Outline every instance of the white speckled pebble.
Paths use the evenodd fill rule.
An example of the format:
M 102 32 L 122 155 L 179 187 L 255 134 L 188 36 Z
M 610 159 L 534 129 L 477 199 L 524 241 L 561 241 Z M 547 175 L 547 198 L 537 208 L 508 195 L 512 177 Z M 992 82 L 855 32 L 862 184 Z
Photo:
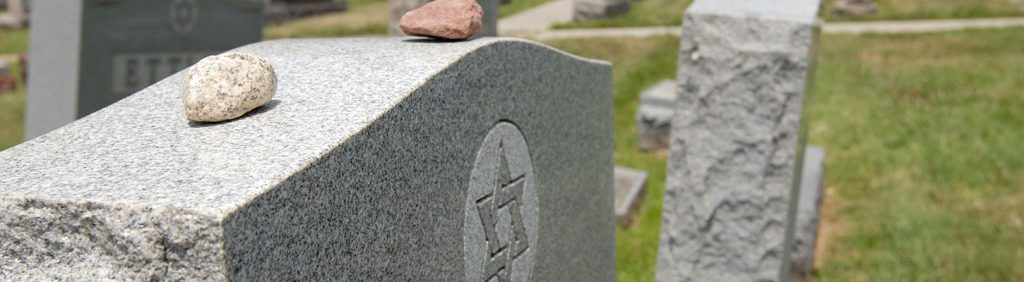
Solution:
M 267 104 L 273 96 L 276 90 L 276 75 L 271 65 L 266 59 L 252 54 L 242 53 L 228 53 L 204 58 L 190 69 L 185 80 L 183 99 L 186 117 L 190 120 L 204 122 L 217 122 L 235 119 L 254 109 Z

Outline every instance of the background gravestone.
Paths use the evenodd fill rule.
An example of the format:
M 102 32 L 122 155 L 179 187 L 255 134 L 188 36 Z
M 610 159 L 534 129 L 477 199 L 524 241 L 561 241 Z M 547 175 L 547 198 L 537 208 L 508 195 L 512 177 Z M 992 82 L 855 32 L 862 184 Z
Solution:
M 389 35 L 396 36 L 406 35 L 400 29 L 399 24 L 401 17 L 407 12 L 422 6 L 431 1 L 425 0 L 388 0 L 390 8 L 389 13 Z M 497 36 L 498 10 L 498 0 L 476 0 L 481 7 L 484 13 L 483 19 L 483 23 L 480 29 L 473 37 L 493 36 Z
M 573 19 L 577 21 L 585 21 L 605 18 L 617 15 L 623 14 L 629 11 L 630 0 L 574 0 L 574 10 Z
M 264 14 L 268 22 L 281 22 L 294 19 L 328 13 L 343 11 L 347 9 L 347 1 L 343 0 L 270 0 L 264 10 Z
M 0 27 L 5 28 L 22 28 L 28 23 L 28 9 L 26 0 L 0 0 L 2 2 L 6 4 L 5 9 L 7 9 L 7 13 L 0 14 Z
M 805 149 L 799 200 L 797 206 L 797 211 L 791 261 L 794 280 L 805 281 L 811 281 L 807 278 L 812 277 L 815 250 L 817 243 L 822 196 L 824 175 L 824 147 L 808 145 Z
M 76 0 L 72 1 L 39 1 L 33 6 L 30 44 L 32 69 L 28 87 L 25 135 L 26 141 L 98 110 L 191 65 L 203 57 L 260 40 L 262 31 L 262 0 L 220 0 L 216 1 L 184 0 Z
M 523 40 L 488 38 L 442 44 L 398 38 L 358 38 L 350 39 L 300 39 L 260 42 L 237 50 L 268 58 L 278 75 L 278 91 L 271 103 L 237 120 L 214 124 L 188 123 L 181 105 L 181 72 L 78 121 L 0 153 L 0 264 L 0 280 L 163 280 L 308 281 L 486 281 L 498 274 L 502 281 L 613 281 L 615 277 L 615 226 L 612 185 L 613 162 L 611 67 L 608 63 L 583 59 Z
M 804 140 L 801 115 L 814 64 L 817 30 L 816 19 L 820 6 L 819 0 L 750 1 L 739 0 L 698 0 L 686 11 L 679 61 L 679 91 L 673 123 L 656 277 L 660 281 L 789 281 L 790 260 Z

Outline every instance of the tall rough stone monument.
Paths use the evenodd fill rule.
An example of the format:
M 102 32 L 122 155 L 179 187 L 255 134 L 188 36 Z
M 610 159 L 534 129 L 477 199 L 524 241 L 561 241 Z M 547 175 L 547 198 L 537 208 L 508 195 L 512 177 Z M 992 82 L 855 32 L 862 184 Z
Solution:
M 686 11 L 679 61 L 679 91 L 673 123 L 657 270 L 657 281 L 789 281 L 790 259 L 804 140 L 801 115 L 814 64 L 817 31 L 816 18 L 820 8 L 819 0 L 744 1 L 740 0 L 698 0 Z
M 212 124 L 187 122 L 181 100 L 183 73 L 179 73 L 95 113 L 0 154 L 0 280 L 91 280 L 377 281 L 612 281 L 616 278 L 612 176 L 611 68 L 608 63 L 583 59 L 525 40 L 492 38 L 461 42 L 433 42 L 395 38 L 281 40 L 257 43 L 236 50 L 268 58 L 277 73 L 278 89 L 273 101 L 238 120 Z
M 400 18 L 406 13 L 422 6 L 430 2 L 430 0 L 389 0 L 389 35 L 396 36 L 400 36 L 405 35 L 399 27 Z M 484 12 L 483 23 L 480 29 L 474 37 L 493 36 L 497 36 L 498 14 L 498 0 L 476 0 Z
M 189 66 L 203 57 L 260 40 L 262 33 L 262 16 L 263 2 L 259 0 L 143 0 L 38 0 L 33 3 L 31 17 L 30 60 L 32 64 L 32 73 L 29 80 L 26 110 L 25 139 L 31 139 L 92 113 Z

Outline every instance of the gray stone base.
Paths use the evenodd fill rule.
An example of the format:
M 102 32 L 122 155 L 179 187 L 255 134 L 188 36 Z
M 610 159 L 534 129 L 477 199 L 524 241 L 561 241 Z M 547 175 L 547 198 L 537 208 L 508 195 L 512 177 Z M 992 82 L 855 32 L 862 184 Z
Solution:
M 812 272 L 813 268 L 814 254 L 819 223 L 822 194 L 824 170 L 824 150 L 821 146 L 808 146 L 805 149 L 801 183 L 797 211 L 796 225 L 793 250 L 791 257 L 792 267 L 792 276 L 795 281 L 804 281 Z
M 629 9 L 630 2 L 626 0 L 624 1 L 576 1 L 574 5 L 574 14 L 573 19 L 577 21 L 584 21 L 600 19 L 626 13 Z
M 647 173 L 643 171 L 616 166 L 614 172 L 615 203 L 614 208 L 615 208 L 616 222 L 621 226 L 628 226 L 639 208 L 640 202 L 646 191 L 646 186 L 648 177 Z

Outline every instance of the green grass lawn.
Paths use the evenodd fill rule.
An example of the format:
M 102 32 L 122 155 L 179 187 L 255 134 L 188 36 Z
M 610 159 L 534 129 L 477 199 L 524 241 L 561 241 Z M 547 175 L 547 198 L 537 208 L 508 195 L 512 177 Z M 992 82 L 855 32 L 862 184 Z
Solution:
M 504 17 L 518 13 L 526 10 L 530 8 L 544 4 L 552 0 L 509 0 L 511 1 L 507 4 L 499 6 L 499 17 Z
M 0 54 L 15 53 L 25 53 L 28 49 L 28 31 L 25 29 L 14 30 L 4 29 L 0 29 Z
M 1024 183 L 1024 49 L 1024 28 L 920 35 L 825 36 L 818 68 L 814 96 L 809 101 L 810 143 L 825 145 L 827 157 L 826 198 L 818 274 L 820 281 L 1024 281 Z M 639 91 L 661 79 L 674 76 L 678 45 L 673 37 L 655 39 L 555 41 L 549 43 L 565 51 L 614 62 L 616 150 L 616 164 L 643 169 L 651 173 L 650 188 L 634 226 L 617 230 L 619 281 L 651 281 L 654 272 L 666 157 L 662 154 L 640 152 L 635 149 L 636 135 L 633 117 Z
M 13 93 L 0 93 L 0 151 L 18 144 L 22 141 L 23 133 L 23 124 L 25 96 L 24 88 L 20 81 L 20 70 L 17 64 L 11 64 L 12 68 L 11 71 L 19 82 L 17 88 L 19 89 Z
M 872 16 L 856 17 L 836 17 L 831 14 L 831 5 L 837 0 L 826 0 L 826 6 L 821 14 L 828 21 L 852 21 L 885 20 L 965 18 L 1016 17 L 1024 16 L 1024 1 L 1011 0 L 875 0 L 878 5 L 878 13 Z M 557 24 L 554 28 L 594 28 L 617 27 L 660 26 L 682 25 L 682 15 L 693 0 L 634 0 L 631 4 L 631 11 L 622 15 L 594 21 Z
M 817 73 L 818 77 L 810 113 L 810 142 L 825 145 L 827 157 L 826 184 L 836 197 L 824 223 L 837 234 L 825 248 L 820 273 L 824 281 L 1024 281 L 1024 108 L 1024 28 L 921 35 L 825 36 Z

